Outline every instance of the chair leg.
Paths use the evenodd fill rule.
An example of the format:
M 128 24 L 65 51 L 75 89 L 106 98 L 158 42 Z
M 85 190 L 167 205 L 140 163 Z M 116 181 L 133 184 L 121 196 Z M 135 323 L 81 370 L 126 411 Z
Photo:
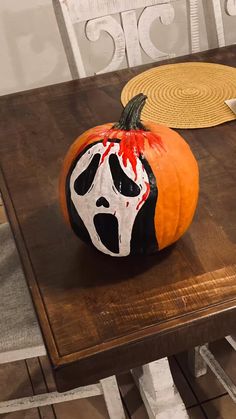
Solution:
M 236 351 L 236 335 L 228 335 L 230 336 L 226 336 L 225 338 L 235 351 Z
M 178 391 L 173 381 L 167 357 L 159 360 L 142 366 L 131 371 L 139 390 L 147 411 L 148 415 L 150 419 L 185 419 L 189 418 L 186 409 Z
M 226 373 L 212 353 L 208 348 L 208 344 L 207 344 L 194 348 L 189 354 L 189 367 L 192 373 L 195 377 L 199 377 L 205 374 L 207 370 L 207 365 L 212 372 L 228 393 L 235 404 L 236 402 L 236 386 L 227 373 Z M 226 339 L 231 345 L 236 350 L 236 342 L 235 338 L 231 336 L 227 336 Z
M 0 403 L 0 413 L 2 414 L 12 412 L 44 406 L 84 398 L 91 397 L 99 395 L 103 395 L 106 404 L 110 419 L 124 419 L 126 418 L 117 384 L 116 377 L 112 376 L 102 380 L 97 384 L 82 387 L 63 393 L 54 392 L 36 395 L 19 399 L 1 402 Z
M 98 383 L 99 384 L 90 385 L 82 387 L 77 388 L 73 390 L 62 393 L 52 392 L 44 394 L 40 394 L 23 398 L 11 400 L 0 402 L 0 415 L 7 413 L 40 407 L 63 402 L 101 395 L 103 394 L 102 386 Z
M 206 374 L 207 372 L 207 365 L 206 363 L 200 354 L 200 346 L 198 346 L 188 351 L 188 366 L 191 373 L 193 377 L 197 378 L 202 376 Z
M 117 383 L 116 377 L 114 376 L 110 376 L 110 377 L 100 380 L 106 405 L 109 415 L 110 419 L 125 419 L 126 417 L 121 399 Z
M 225 389 L 228 393 L 235 404 L 236 402 L 236 386 L 234 383 L 224 370 L 211 352 L 207 347 L 208 346 L 204 345 L 200 347 L 200 354 L 211 370 Z

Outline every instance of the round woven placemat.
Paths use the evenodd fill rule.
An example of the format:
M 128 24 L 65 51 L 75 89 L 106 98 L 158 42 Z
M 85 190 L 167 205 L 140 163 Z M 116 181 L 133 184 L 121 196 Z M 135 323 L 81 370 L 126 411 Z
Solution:
M 230 120 L 236 119 L 236 115 L 232 112 L 224 102 L 227 99 L 236 98 L 236 68 L 223 65 L 208 63 L 189 62 L 177 64 L 164 65 L 146 71 L 131 79 L 125 86 L 121 95 L 121 100 L 124 106 L 134 96 L 139 93 L 143 93 L 147 95 L 148 99 L 142 113 L 142 119 L 150 120 L 174 128 L 200 128 L 214 126 Z

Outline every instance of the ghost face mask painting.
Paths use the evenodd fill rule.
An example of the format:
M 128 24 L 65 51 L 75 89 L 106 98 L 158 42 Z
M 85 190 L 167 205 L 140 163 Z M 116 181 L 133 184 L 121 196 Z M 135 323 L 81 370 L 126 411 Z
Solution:
M 111 256 L 127 256 L 134 253 L 149 253 L 155 251 L 158 247 L 154 227 L 154 215 L 157 196 L 157 185 L 150 167 L 146 160 L 140 156 L 135 156 L 135 167 L 129 159 L 125 159 L 120 154 L 120 141 L 116 139 L 105 142 L 99 141 L 87 146 L 76 159 L 67 178 L 67 204 L 70 208 L 70 222 L 76 234 L 86 242 L 90 242 L 98 250 Z

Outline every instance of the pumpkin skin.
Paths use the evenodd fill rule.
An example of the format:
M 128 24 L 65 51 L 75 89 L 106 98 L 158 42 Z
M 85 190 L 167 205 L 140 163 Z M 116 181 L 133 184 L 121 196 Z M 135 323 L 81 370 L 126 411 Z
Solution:
M 112 256 L 127 256 L 131 254 L 148 254 L 160 250 L 177 241 L 184 233 L 191 223 L 197 204 L 199 188 L 198 165 L 188 145 L 178 133 L 167 127 L 148 121 L 140 121 L 140 114 L 147 98 L 142 93 L 133 98 L 126 106 L 118 123 L 110 123 L 95 127 L 90 129 L 77 138 L 68 151 L 63 163 L 59 186 L 59 192 L 61 207 L 65 218 L 79 237 L 102 252 Z

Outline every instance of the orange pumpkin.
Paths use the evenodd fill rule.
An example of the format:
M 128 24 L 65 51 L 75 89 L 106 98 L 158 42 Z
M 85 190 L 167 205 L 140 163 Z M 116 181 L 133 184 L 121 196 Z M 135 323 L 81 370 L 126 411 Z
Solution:
M 158 125 L 152 122 L 140 120 L 141 111 L 145 103 L 146 96 L 139 94 L 130 100 L 124 109 L 118 123 L 109 123 L 89 129 L 76 139 L 68 151 L 64 161 L 60 181 L 60 202 L 65 219 L 69 222 L 76 234 L 83 240 L 103 252 L 112 256 L 125 256 L 136 253 L 145 254 L 160 250 L 178 240 L 190 225 L 194 214 L 198 198 L 199 184 L 198 165 L 188 145 L 179 134 L 166 126 Z

